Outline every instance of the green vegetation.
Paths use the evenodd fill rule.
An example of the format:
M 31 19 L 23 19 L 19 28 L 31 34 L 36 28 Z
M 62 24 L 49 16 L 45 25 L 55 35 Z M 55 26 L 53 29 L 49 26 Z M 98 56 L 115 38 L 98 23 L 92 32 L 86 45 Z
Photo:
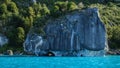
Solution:
M 45 0 L 37 0 L 37 2 L 32 2 L 32 0 L 2 0 L 4 1 L 0 1 L 0 33 L 1 33 L 7 36 L 9 40 L 9 44 L 8 44 L 1 49 L 0 47 L 0 50 L 4 51 L 2 50 L 10 49 L 15 50 L 16 48 L 21 49 L 22 47 L 22 45 L 25 39 L 27 34 L 32 26 L 35 26 L 40 28 L 36 30 L 38 31 L 36 32 L 44 34 L 43 27 L 47 24 L 46 22 L 48 18 L 56 18 L 60 16 L 73 11 L 77 9 L 81 10 L 82 9 L 88 7 L 95 7 L 99 8 L 101 19 L 105 24 L 107 28 L 108 41 L 109 43 L 110 48 L 120 48 L 119 44 L 120 44 L 120 24 L 120 7 L 119 3 L 105 2 L 107 1 L 100 3 L 97 2 L 101 0 L 49 0 L 51 1 Z M 110 0 L 112 1 L 114 0 Z
M 110 2 L 105 5 L 101 4 L 93 4 L 89 6 L 91 7 L 95 7 L 99 8 L 101 19 L 104 23 L 107 29 L 108 41 L 110 49 L 111 48 L 116 48 L 114 49 L 119 48 L 120 48 L 120 41 L 119 43 L 120 39 L 120 7 L 113 3 Z

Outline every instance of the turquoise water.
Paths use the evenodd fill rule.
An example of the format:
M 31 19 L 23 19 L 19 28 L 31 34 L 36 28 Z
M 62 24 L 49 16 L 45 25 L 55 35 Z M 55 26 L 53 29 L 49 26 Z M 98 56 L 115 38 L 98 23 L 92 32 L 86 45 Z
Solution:
M 120 68 L 120 56 L 114 56 L 98 57 L 24 57 L 26 56 L 22 57 L 9 57 L 5 56 L 7 57 L 0 57 L 0 68 Z

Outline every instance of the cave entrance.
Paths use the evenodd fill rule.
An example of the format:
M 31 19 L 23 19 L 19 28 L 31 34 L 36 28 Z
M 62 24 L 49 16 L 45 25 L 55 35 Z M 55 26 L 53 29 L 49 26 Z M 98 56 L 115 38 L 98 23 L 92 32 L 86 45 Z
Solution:
M 51 56 L 51 57 L 56 55 L 52 52 L 48 52 L 47 51 L 46 56 Z

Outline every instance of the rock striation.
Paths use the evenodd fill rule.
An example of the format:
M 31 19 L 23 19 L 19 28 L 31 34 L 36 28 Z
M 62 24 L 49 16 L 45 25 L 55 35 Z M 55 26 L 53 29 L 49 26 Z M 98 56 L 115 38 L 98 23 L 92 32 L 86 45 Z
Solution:
M 46 23 L 49 23 L 45 26 L 44 30 L 46 39 L 38 34 L 34 33 L 29 33 L 27 37 L 25 42 L 24 43 L 24 50 L 27 52 L 31 52 L 39 56 L 45 55 L 49 53 L 51 53 L 55 55 L 56 56 L 102 56 L 104 55 L 106 50 L 108 46 L 107 47 L 106 32 L 105 26 L 101 21 L 99 16 L 98 9 L 96 8 L 88 8 L 88 9 L 80 11 L 75 11 L 71 13 L 67 14 L 66 15 L 61 17 L 54 20 L 50 20 Z
M 8 43 L 8 41 L 7 37 L 1 34 L 0 35 L 0 46 L 1 48 L 4 44 Z

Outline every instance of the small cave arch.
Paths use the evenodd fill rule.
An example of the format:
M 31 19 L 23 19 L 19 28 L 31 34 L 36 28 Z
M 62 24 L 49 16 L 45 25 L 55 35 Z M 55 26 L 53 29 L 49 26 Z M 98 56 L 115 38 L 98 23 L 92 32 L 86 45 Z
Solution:
M 50 51 L 51 52 L 48 52 L 44 55 L 46 56 L 50 56 L 51 57 L 56 55 L 54 53 Z
M 83 57 L 83 54 L 81 54 L 80 57 Z

